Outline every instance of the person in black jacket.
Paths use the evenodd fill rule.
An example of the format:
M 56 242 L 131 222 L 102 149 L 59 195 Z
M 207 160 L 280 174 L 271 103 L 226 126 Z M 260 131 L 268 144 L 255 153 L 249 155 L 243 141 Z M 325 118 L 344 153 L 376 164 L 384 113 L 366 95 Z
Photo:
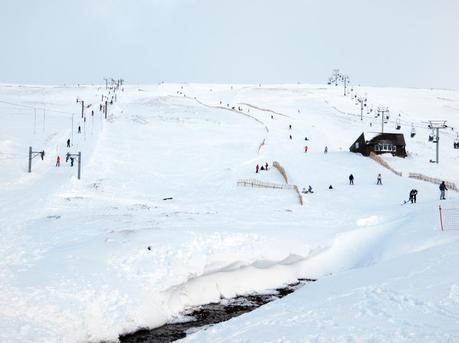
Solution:
M 350 174 L 349 177 L 349 184 L 352 185 L 354 184 L 354 178 L 353 174 Z
M 418 191 L 416 189 L 412 189 L 409 194 L 409 201 L 412 203 L 416 203 L 416 198 Z
M 448 190 L 446 186 L 445 181 L 442 181 L 442 182 L 439 187 L 440 191 L 440 200 L 444 200 L 446 199 L 445 196 L 445 191 Z

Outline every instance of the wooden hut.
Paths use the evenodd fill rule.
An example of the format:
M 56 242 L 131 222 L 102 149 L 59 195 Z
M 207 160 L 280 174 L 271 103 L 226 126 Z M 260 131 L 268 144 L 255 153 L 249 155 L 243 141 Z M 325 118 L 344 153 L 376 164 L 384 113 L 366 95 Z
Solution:
M 406 144 L 405 142 L 404 135 L 400 133 L 369 133 L 363 132 L 357 139 L 350 147 L 350 151 L 356 153 L 360 153 L 365 156 L 369 156 L 370 152 L 374 152 L 375 154 L 379 154 L 390 153 L 395 156 L 401 157 L 405 157 L 407 156 L 405 148 Z

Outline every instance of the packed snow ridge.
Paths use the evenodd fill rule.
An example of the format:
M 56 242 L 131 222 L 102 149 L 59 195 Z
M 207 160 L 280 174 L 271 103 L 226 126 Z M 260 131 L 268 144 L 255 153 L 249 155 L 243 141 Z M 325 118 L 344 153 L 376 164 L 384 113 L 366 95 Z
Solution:
M 179 319 L 184 308 L 278 287 L 302 278 L 318 278 L 289 296 L 234 319 L 188 336 L 185 341 L 213 342 L 234 341 L 266 342 L 291 341 L 459 341 L 459 231 L 440 231 L 438 206 L 459 209 L 458 192 L 447 191 L 447 199 L 440 202 L 438 185 L 406 177 L 411 172 L 459 183 L 459 149 L 453 148 L 459 126 L 459 91 L 357 87 L 345 98 L 340 87 L 317 85 L 222 85 L 164 84 L 153 86 L 124 86 L 109 107 L 106 120 L 102 105 L 116 94 L 99 86 L 60 87 L 0 85 L 0 240 L 0 342 L 83 342 L 116 341 L 121 334 Z M 353 100 L 354 94 L 365 95 L 372 106 L 385 105 L 392 111 L 384 130 L 404 133 L 408 155 L 405 159 L 385 154 L 381 156 L 393 169 L 402 172 L 401 178 L 368 157 L 349 152 L 349 148 L 362 132 L 379 131 L 380 119 L 368 110 L 360 121 L 360 107 Z M 314 193 L 301 194 L 303 207 L 292 188 L 238 187 L 238 181 L 249 179 L 272 185 L 285 185 L 284 177 L 271 164 L 277 160 L 288 176 L 288 183 L 302 189 L 311 185 Z M 435 157 L 435 145 L 428 141 L 427 120 L 446 119 L 449 128 L 441 132 L 439 165 L 428 162 Z M 68 152 L 82 155 L 81 180 L 65 158 Z M 29 145 L 35 151 L 46 151 L 43 161 L 39 155 L 32 160 L 32 173 L 27 173 Z M 417 203 L 401 205 L 411 189 L 418 189 Z M 77 99 L 85 101 L 83 118 Z M 354 174 L 354 185 L 349 185 L 348 175 Z M 254 170 L 268 162 L 268 170 Z M 382 174 L 382 185 L 376 184 L 378 174 Z M 416 136 L 410 137 L 411 127 L 416 127 Z M 62 165 L 55 167 L 58 154 Z M 395 130 L 397 118 L 402 129 Z

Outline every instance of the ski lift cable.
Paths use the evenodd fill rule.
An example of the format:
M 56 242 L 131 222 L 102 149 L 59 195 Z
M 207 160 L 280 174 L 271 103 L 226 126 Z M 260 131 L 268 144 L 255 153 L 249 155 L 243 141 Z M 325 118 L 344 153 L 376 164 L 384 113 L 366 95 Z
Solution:
M 74 114 L 74 112 L 70 112 L 58 110 L 55 110 L 43 107 L 39 107 L 17 103 L 1 100 L 0 99 L 0 103 L 7 104 L 13 106 L 27 108 L 38 110 L 44 110 L 47 112 L 59 113 L 66 114 Z

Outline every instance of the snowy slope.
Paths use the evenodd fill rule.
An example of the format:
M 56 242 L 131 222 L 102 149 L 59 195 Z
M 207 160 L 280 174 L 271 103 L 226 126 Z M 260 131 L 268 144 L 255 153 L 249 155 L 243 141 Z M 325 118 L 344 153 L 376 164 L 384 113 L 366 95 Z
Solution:
M 210 302 L 225 297 L 276 287 L 301 277 L 316 277 L 320 280 L 273 304 L 189 337 L 195 341 L 360 340 L 453 340 L 459 337 L 455 323 L 459 317 L 459 273 L 454 273 L 459 241 L 457 232 L 438 231 L 438 186 L 395 175 L 369 159 L 347 151 L 349 147 L 374 118 L 360 120 L 358 107 L 337 88 L 318 85 L 161 85 L 155 86 L 126 86 L 105 121 L 98 110 L 102 87 L 38 87 L 0 86 L 0 143 L 1 231 L 0 272 L 0 341 L 74 342 L 116 340 L 119 335 L 143 327 L 155 327 L 177 316 L 185 307 Z M 386 105 L 402 113 L 409 157 L 405 159 L 386 158 L 398 171 L 421 173 L 459 183 L 457 169 L 458 150 L 452 150 L 454 131 L 442 133 L 440 166 L 427 162 L 434 157 L 433 143 L 427 143 L 426 119 L 447 119 L 449 125 L 459 128 L 459 91 L 362 88 L 371 102 Z M 278 161 L 286 169 L 290 184 L 313 187 L 316 193 L 305 195 L 302 207 L 294 191 L 237 187 L 238 179 L 256 178 L 265 182 L 284 183 L 281 175 L 274 169 L 255 175 L 255 165 Z M 74 133 L 72 152 L 81 151 L 83 156 L 82 180 L 77 181 L 75 168 L 54 166 L 56 155 L 66 154 L 65 141 L 71 136 L 72 112 L 75 126 L 82 125 L 83 134 Z M 32 175 L 27 173 L 27 146 L 47 151 L 44 162 L 34 158 Z M 76 96 L 95 106 L 95 116 L 82 123 Z M 413 186 L 419 190 L 418 204 L 399 206 Z M 450 191 L 444 206 L 458 206 L 458 195 Z M 415 139 L 408 138 L 412 121 L 419 130 Z M 376 174 L 382 173 L 384 186 L 376 186 Z M 355 186 L 347 185 L 350 172 L 355 175 Z M 308 152 L 304 154 L 305 136 L 309 137 Z M 322 153 L 327 144 L 330 153 Z

